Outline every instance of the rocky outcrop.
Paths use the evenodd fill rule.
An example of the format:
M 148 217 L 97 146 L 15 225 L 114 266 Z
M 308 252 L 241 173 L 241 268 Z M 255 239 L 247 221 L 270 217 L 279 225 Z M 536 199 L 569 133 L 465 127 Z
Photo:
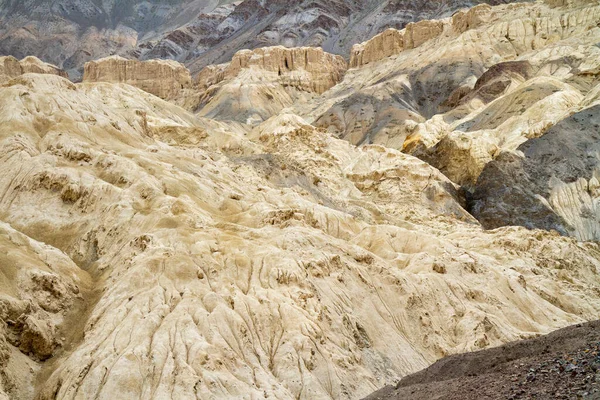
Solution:
M 453 15 L 451 19 L 452 27 L 456 32 L 463 33 L 470 29 L 474 29 L 486 23 L 490 22 L 494 15 L 493 8 L 486 4 L 481 4 L 467 10 L 460 10 Z
M 72 262 L 66 255 L 43 243 L 33 240 L 4 222 L 0 222 L 0 243 L 2 267 L 0 274 L 0 399 L 5 391 L 11 399 L 34 399 L 34 378 L 42 363 L 62 350 L 66 336 L 74 335 L 72 315 L 83 310 L 85 300 L 83 295 L 89 290 L 89 276 Z
M 350 68 L 356 68 L 398 54 L 404 50 L 416 48 L 424 43 L 441 35 L 446 24 L 445 21 L 425 20 L 414 23 L 410 23 L 401 31 L 391 28 L 377 35 L 366 42 L 352 46 L 350 61 Z
M 275 115 L 286 107 L 290 106 L 300 99 L 322 94 L 342 80 L 348 66 L 342 57 L 326 53 L 322 49 L 305 47 L 289 49 L 281 46 L 239 51 L 229 63 L 204 68 L 197 77 L 198 96 L 186 100 L 186 108 L 199 111 L 201 115 L 213 118 L 237 121 L 252 124 L 264 121 Z
M 20 61 L 11 56 L 7 56 L 3 57 L 0 57 L 0 80 L 12 78 L 28 73 L 48 74 L 57 75 L 63 77 L 67 77 L 66 72 L 53 65 L 44 62 L 33 56 L 26 57 Z
M 23 74 L 27 73 L 31 73 L 48 74 L 58 75 L 62 77 L 68 77 L 66 72 L 59 68 L 53 65 L 44 62 L 33 56 L 29 56 L 20 60 L 21 69 Z
M 179 96 L 182 90 L 191 86 L 191 76 L 189 70 L 178 62 L 167 60 L 156 60 L 144 61 L 130 60 L 117 56 L 113 56 L 102 59 L 85 63 L 83 82 L 98 82 L 127 83 L 164 99 L 170 99 Z
M 0 86 L 0 399 L 251 398 L 337 400 L 360 398 L 449 354 L 488 348 L 598 317 L 600 313 L 599 244 L 579 241 L 598 237 L 599 187 L 598 26 L 596 5 L 551 8 L 541 2 L 493 7 L 491 20 L 466 17 L 466 31 L 433 21 L 405 28 L 400 54 L 346 71 L 343 60 L 319 50 L 274 48 L 239 52 L 230 62 L 205 69 L 196 84 L 181 85 L 176 68 L 114 58 L 89 70 L 106 78 L 75 84 L 51 74 L 24 74 Z M 223 57 L 262 34 L 261 40 L 286 40 L 277 34 L 294 32 L 298 16 L 308 35 L 343 24 L 287 12 L 323 2 L 252 1 L 227 3 L 231 13 L 215 17 L 214 28 L 231 36 L 210 51 Z M 179 55 L 203 43 L 179 31 L 169 36 Z M 195 114 L 176 105 L 182 95 L 194 94 L 201 107 Z M 147 90 L 176 90 L 169 102 L 123 82 L 147 86 Z M 344 9 L 334 0 L 329 15 L 351 16 L 359 1 Z M 398 1 L 392 5 L 444 8 L 446 3 Z M 393 31 L 386 46 L 398 47 Z
M 129 0 L 126 6 L 119 2 L 104 1 L 102 4 L 83 0 L 66 0 L 44 1 L 28 1 L 27 6 L 20 2 L 3 2 L 0 7 L 0 53 L 22 57 L 32 54 L 68 70 L 72 80 L 79 80 L 85 62 L 116 54 L 141 60 L 156 59 L 172 59 L 184 63 L 194 75 L 206 66 L 228 62 L 238 50 L 280 45 L 288 47 L 322 47 L 325 51 L 346 57 L 353 45 L 367 40 L 387 28 L 402 29 L 409 23 L 432 18 L 439 19 L 449 17 L 455 10 L 483 3 L 498 4 L 508 0 L 446 0 L 439 2 L 426 2 L 399 0 L 358 1 L 354 0 L 315 0 L 307 2 L 284 0 L 199 1 L 195 0 Z
M 484 5 L 455 13 L 453 17 L 445 20 L 443 30 L 435 21 L 415 25 L 400 31 L 387 31 L 370 41 L 356 46 L 351 58 L 351 68 L 344 79 L 312 108 L 297 107 L 298 113 L 311 119 L 317 126 L 357 144 L 376 143 L 391 146 L 423 156 L 422 147 L 433 148 L 443 137 L 448 139 L 430 153 L 442 156 L 441 148 L 459 151 L 454 155 L 443 155 L 444 161 L 436 164 L 436 156 L 427 158 L 433 165 L 456 171 L 457 183 L 472 185 L 490 156 L 481 157 L 491 149 L 514 150 L 527 139 L 541 135 L 554 124 L 579 107 L 582 100 L 593 87 L 599 69 L 596 44 L 600 10 L 597 4 L 580 2 L 557 8 L 538 2 L 513 4 L 491 7 Z M 455 131 L 458 138 L 466 131 L 471 154 L 467 156 L 463 141 L 454 143 L 448 134 Z M 461 163 L 468 159 L 482 161 L 476 168 L 465 168 Z M 407 39 L 407 29 L 413 33 L 412 45 Z M 413 40 L 417 32 L 425 32 L 421 39 Z M 432 37 L 414 49 L 407 48 Z
M 424 20 L 414 23 L 409 23 L 405 29 L 404 41 L 406 49 L 412 49 L 420 46 L 424 43 L 439 36 L 444 31 L 445 21 L 428 20 Z
M 566 118 L 547 131 L 543 136 L 528 141 L 519 147 L 519 154 L 504 153 L 486 166 L 478 180 L 470 206 L 473 214 L 488 228 L 510 225 L 521 225 L 529 228 L 552 229 L 566 235 L 572 235 L 581 240 L 600 240 L 600 186 L 598 182 L 600 175 L 599 143 L 600 137 L 597 127 L 600 126 L 600 105 L 594 105 Z
M 534 76 L 534 69 L 530 62 L 526 61 L 511 61 L 495 64 L 483 73 L 476 82 L 473 90 L 474 92 L 471 96 L 467 97 L 467 101 L 471 97 L 476 96 L 481 99 L 484 103 L 488 103 L 504 94 L 509 87 L 515 82 L 520 83 L 526 81 Z
M 473 140 L 468 133 L 458 132 L 452 132 L 442 137 L 442 138 L 436 145 L 426 151 L 413 153 L 437 168 L 453 181 L 458 183 L 465 188 L 470 188 L 476 183 L 477 178 L 485 167 L 493 158 L 498 150 L 498 146 L 491 143 L 486 143 L 481 141 Z
M 352 47 L 349 65 L 352 68 L 359 67 L 400 53 L 404 48 L 404 36 L 402 32 L 396 29 L 390 28 L 372 38 L 368 41 L 360 44 L 357 44 Z
M 197 85 L 201 88 L 207 88 L 222 81 L 237 77 L 243 69 L 254 69 L 269 73 L 266 79 L 276 76 L 275 80 L 284 86 L 293 87 L 300 90 L 321 94 L 337 84 L 343 77 L 347 67 L 344 59 L 340 56 L 329 54 L 318 48 L 311 47 L 293 48 L 289 49 L 282 46 L 278 46 L 247 50 L 242 50 L 235 54 L 230 63 L 216 66 L 210 66 L 201 71 L 197 79 Z

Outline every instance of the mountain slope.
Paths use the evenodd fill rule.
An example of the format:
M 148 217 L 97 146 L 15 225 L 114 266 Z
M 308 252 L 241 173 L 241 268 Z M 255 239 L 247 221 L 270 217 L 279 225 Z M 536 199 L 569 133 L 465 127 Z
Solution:
M 598 114 L 600 74 L 600 8 L 597 2 L 576 2 L 560 5 L 551 2 L 530 4 L 518 3 L 493 7 L 481 5 L 443 20 L 424 21 L 409 25 L 401 31 L 388 30 L 353 49 L 349 69 L 340 83 L 321 96 L 309 102 L 298 102 L 291 109 L 318 127 L 355 144 L 379 144 L 415 155 L 438 169 L 466 192 L 468 203 L 467 208 L 489 228 L 510 225 L 520 225 L 532 228 L 551 229 L 586 240 L 600 239 L 596 206 L 598 195 L 595 187 L 599 168 L 595 143 L 598 131 Z
M 360 1 L 350 0 L 318 1 L 306 0 L 301 2 L 286 0 L 245 0 L 236 2 L 229 0 L 200 1 L 196 0 L 147 1 L 35 0 L 18 1 L 2 0 L 0 4 L 0 55 L 12 55 L 18 58 L 34 55 L 69 71 L 72 77 L 80 77 L 83 63 L 114 54 L 140 59 L 161 58 L 173 59 L 187 64 L 194 74 L 206 65 L 227 62 L 240 49 L 277 45 L 290 47 L 305 46 L 320 46 L 333 53 L 347 55 L 352 45 L 367 39 L 386 27 L 403 27 L 406 23 L 425 18 L 448 16 L 457 9 L 478 4 L 482 0 L 462 0 L 420 3 L 415 1 L 379 0 Z
M 597 168 L 600 8 L 596 2 L 554 1 L 475 7 L 442 19 L 411 23 L 401 30 L 388 30 L 352 48 L 350 63 L 321 49 L 273 47 L 237 51 L 231 60 L 202 69 L 195 79 L 178 61 L 140 61 L 111 57 L 88 63 L 83 83 L 69 82 L 63 71 L 34 58 L 1 58 L 0 64 L 0 399 L 180 398 L 356 399 L 450 355 L 488 348 L 546 333 L 573 324 L 599 319 L 600 311 L 600 247 L 596 239 Z M 215 44 L 215 52 L 233 50 L 255 33 L 295 9 L 288 2 L 211 4 L 220 10 L 214 20 L 233 35 L 231 41 Z M 256 27 L 261 12 L 266 26 Z
M 457 187 L 435 169 L 411 156 L 375 145 L 359 148 L 313 128 L 295 116 L 279 115 L 250 130 L 204 119 L 128 85 L 108 83 L 73 84 L 58 76 L 27 74 L 8 81 L 0 89 L 1 219 L 11 240 L 2 241 L 3 252 L 14 253 L 14 243 L 40 243 L 79 270 L 81 282 L 74 281 L 73 272 L 50 265 L 43 272 L 52 285 L 39 285 L 39 301 L 30 308 L 21 307 L 31 293 L 26 284 L 15 290 L 2 285 L 2 319 L 9 322 L 1 350 L 3 390 L 13 399 L 31 399 L 30 386 L 41 399 L 144 397 L 151 398 L 244 397 L 327 399 L 361 397 L 400 376 L 419 370 L 444 355 L 503 343 L 589 319 L 600 314 L 599 278 L 600 256 L 597 245 L 515 227 L 486 233 L 462 207 Z M 52 302 L 66 303 L 66 299 L 80 303 L 78 323 L 66 312 L 74 307 L 52 308 Z M 28 353 L 24 343 L 38 343 Z
M 536 338 L 482 351 L 449 357 L 439 361 L 427 369 L 402 379 L 396 387 L 385 387 L 364 400 L 419 400 L 425 398 L 440 400 L 508 399 L 551 398 L 556 399 L 579 398 L 590 400 L 600 399 L 600 389 L 597 382 L 600 363 L 600 321 L 595 321 L 587 324 L 579 324 Z

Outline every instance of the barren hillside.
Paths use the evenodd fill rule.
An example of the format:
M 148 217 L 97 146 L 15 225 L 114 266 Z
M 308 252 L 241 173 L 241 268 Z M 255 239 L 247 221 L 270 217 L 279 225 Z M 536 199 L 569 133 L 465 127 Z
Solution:
M 196 73 L 174 60 L 129 60 L 115 55 L 86 63 L 81 83 L 72 83 L 62 69 L 34 58 L 0 57 L 0 399 L 359 399 L 446 356 L 498 346 L 600 318 L 599 193 L 600 3 L 550 1 L 479 6 L 382 32 L 341 57 L 319 48 L 274 46 L 235 52 L 220 64 L 209 65 Z M 240 8 L 246 1 L 220 6 Z M 198 1 L 185 6 L 197 11 Z

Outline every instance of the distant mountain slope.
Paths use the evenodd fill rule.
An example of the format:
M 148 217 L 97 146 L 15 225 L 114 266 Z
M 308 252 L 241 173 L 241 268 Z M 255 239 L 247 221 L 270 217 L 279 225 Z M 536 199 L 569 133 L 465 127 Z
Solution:
M 353 44 L 366 40 L 387 27 L 401 28 L 411 21 L 448 16 L 458 9 L 484 2 L 500 3 L 505 1 L 449 0 L 422 3 L 412 0 L 331 0 L 307 0 L 299 2 L 288 0 L 248 0 L 233 2 L 229 0 L 175 0 L 151 1 L 129 0 L 124 1 L 106 0 L 27 0 L 23 1 L 0 0 L 0 55 L 12 55 L 18 58 L 34 55 L 69 71 L 72 77 L 78 77 L 85 62 L 113 54 L 143 59 L 156 58 L 174 59 L 186 63 L 194 73 L 206 65 L 228 61 L 240 49 L 282 44 L 288 47 L 301 46 L 320 46 L 328 51 L 346 56 Z

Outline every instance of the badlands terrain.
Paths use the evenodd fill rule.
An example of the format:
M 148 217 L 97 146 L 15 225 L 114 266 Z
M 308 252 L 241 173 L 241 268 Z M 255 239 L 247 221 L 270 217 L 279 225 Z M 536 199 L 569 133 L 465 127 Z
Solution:
M 320 46 L 330 52 L 347 56 L 353 44 L 366 40 L 388 27 L 402 29 L 407 23 L 429 18 L 447 17 L 460 8 L 473 6 L 480 3 L 501 4 L 508 0 L 445 0 L 437 1 L 397 0 L 143 0 L 0 0 L 0 55 L 10 54 L 19 58 L 35 55 L 68 71 L 74 79 L 80 79 L 84 63 L 114 54 L 145 60 L 159 58 L 176 60 L 186 64 L 195 74 L 204 66 L 229 61 L 238 50 L 277 45 L 290 47 L 307 46 Z
M 498 346 L 600 318 L 600 2 L 548 0 L 496 5 L 448 2 L 421 7 L 415 2 L 295 2 L 297 8 L 278 2 L 163 2 L 158 13 L 149 2 L 101 2 L 63 2 L 1 2 L 2 29 L 0 68 L 0 399 L 359 399 L 447 356 Z M 136 40 L 126 52 L 101 35 L 122 43 L 118 30 L 170 26 L 195 26 L 187 18 L 201 12 L 223 21 L 245 6 L 254 29 L 296 26 L 284 21 L 308 19 L 310 7 L 351 14 L 359 8 L 370 30 L 336 17 L 341 25 L 312 42 L 308 29 L 288 43 L 271 28 L 266 39 L 231 22 L 236 41 L 202 43 L 194 38 L 192 59 L 136 50 Z M 64 55 L 87 41 L 101 47 L 67 64 Z M 275 7 L 287 13 L 267 17 L 252 13 Z M 61 40 L 52 39 L 43 29 L 65 29 Z M 87 26 L 97 35 L 89 38 L 70 25 Z M 83 65 L 75 84 L 65 71 Z M 32 27 L 9 31 L 19 18 Z M 387 8 L 407 10 L 386 15 Z M 440 18 L 408 22 L 433 15 Z

